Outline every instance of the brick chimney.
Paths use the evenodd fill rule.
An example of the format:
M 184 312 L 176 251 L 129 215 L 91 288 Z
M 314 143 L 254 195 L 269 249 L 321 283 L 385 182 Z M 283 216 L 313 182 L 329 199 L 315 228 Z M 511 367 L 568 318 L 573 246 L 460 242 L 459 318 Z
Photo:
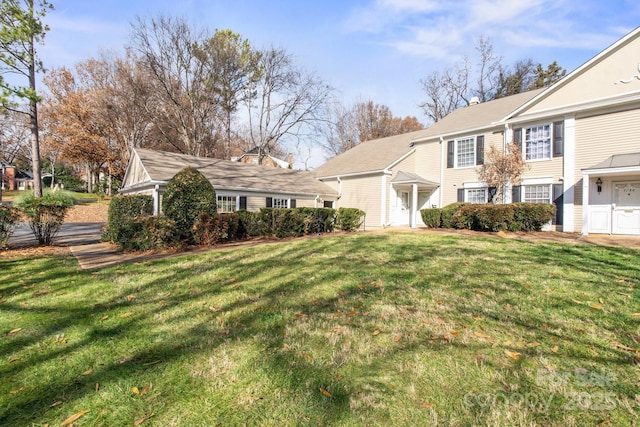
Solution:
M 293 168 L 293 157 L 291 153 L 289 153 L 287 157 L 288 164 L 288 168 L 291 169 Z

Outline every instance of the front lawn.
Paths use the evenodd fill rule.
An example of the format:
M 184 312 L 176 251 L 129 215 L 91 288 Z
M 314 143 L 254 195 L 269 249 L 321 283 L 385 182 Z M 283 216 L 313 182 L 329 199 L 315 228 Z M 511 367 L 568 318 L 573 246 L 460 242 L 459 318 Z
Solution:
M 0 260 L 0 425 L 142 425 L 168 426 L 259 425 L 295 426 L 300 425 L 559 425 L 629 425 L 640 417 L 640 252 L 633 250 L 481 238 L 463 238 L 418 234 L 365 234 L 309 239 L 225 252 L 186 256 L 80 273 L 73 257 Z

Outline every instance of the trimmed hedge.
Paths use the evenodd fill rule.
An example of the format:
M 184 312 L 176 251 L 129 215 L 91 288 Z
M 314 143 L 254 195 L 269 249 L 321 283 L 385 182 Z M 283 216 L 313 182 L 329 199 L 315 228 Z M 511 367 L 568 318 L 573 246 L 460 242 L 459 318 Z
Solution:
M 0 249 L 4 248 L 8 239 L 12 232 L 16 221 L 18 220 L 18 212 L 14 209 L 9 206 L 0 205 Z
M 192 231 L 195 243 L 201 245 L 213 245 L 226 242 L 245 239 L 247 235 L 246 229 L 241 221 L 239 213 L 231 213 L 219 214 L 212 216 L 206 213 L 201 213 L 196 220 Z
M 340 208 L 337 210 L 335 223 L 337 228 L 343 231 L 355 231 L 363 225 L 365 218 L 365 212 L 359 209 L 355 208 Z
M 162 206 L 164 215 L 168 218 L 174 220 L 180 237 L 188 241 L 192 239 L 192 230 L 197 218 L 200 213 L 206 213 L 213 216 L 217 213 L 216 204 L 216 195 L 213 187 L 209 181 L 197 169 L 190 167 L 186 167 L 176 174 L 168 183 L 162 199 Z
M 103 236 L 103 240 L 112 242 L 124 247 L 129 246 L 129 242 L 134 236 L 136 232 L 136 227 L 132 224 L 139 218 L 153 215 L 153 198 L 149 195 L 118 195 L 111 199 L 108 210 L 108 216 L 107 231 Z
M 424 223 L 426 227 L 431 228 L 440 228 L 442 223 L 441 222 L 442 208 L 430 208 L 428 209 L 424 209 L 420 211 L 421 216 Z
M 470 229 L 470 230 L 495 232 L 502 231 L 540 231 L 544 225 L 549 223 L 555 217 L 555 207 L 550 204 L 524 203 L 500 204 L 477 204 L 455 203 L 442 209 L 425 209 L 421 210 L 422 219 L 427 227 L 436 228 L 439 211 L 441 220 L 439 227 L 448 228 Z

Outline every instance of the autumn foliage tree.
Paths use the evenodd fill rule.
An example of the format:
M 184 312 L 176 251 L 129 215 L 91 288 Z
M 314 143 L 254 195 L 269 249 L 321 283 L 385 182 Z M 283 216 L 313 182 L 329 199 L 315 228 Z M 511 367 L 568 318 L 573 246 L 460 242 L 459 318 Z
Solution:
M 518 144 L 512 143 L 507 146 L 506 152 L 498 148 L 493 144 L 485 155 L 484 164 L 479 168 L 478 177 L 490 187 L 496 188 L 496 193 L 493 198 L 493 203 L 504 203 L 505 200 L 506 188 L 512 185 L 519 185 L 521 181 L 521 177 L 528 166 L 524 159 L 520 148 Z

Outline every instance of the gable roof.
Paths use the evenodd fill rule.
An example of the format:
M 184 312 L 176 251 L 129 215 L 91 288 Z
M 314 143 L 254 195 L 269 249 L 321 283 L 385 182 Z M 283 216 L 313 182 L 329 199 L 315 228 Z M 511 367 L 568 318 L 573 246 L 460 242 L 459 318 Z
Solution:
M 307 171 L 266 167 L 211 158 L 203 158 L 181 154 L 137 148 L 133 150 L 130 162 L 138 161 L 144 170 L 143 179 L 139 182 L 130 184 L 129 188 L 152 183 L 166 183 L 177 173 L 185 167 L 193 167 L 200 171 L 211 183 L 215 189 L 255 191 L 266 193 L 298 194 L 303 195 L 337 195 L 337 192 L 325 184 L 315 179 L 312 173 Z M 128 182 L 127 178 L 132 168 L 129 164 L 123 182 Z
M 272 156 L 260 149 L 258 146 L 257 146 L 242 154 L 241 156 L 237 157 L 237 161 L 245 157 L 251 156 L 251 157 L 255 156 L 259 156 L 260 152 L 263 151 L 264 156 L 268 157 L 270 159 L 277 165 L 282 168 L 289 168 L 289 162 Z
M 351 175 L 378 172 L 382 171 L 414 151 L 409 142 L 414 138 L 418 138 L 427 133 L 427 129 L 363 142 L 331 159 L 322 165 L 316 168 L 314 172 L 316 177 L 320 178 L 336 176 Z
M 591 170 L 616 169 L 617 168 L 631 168 L 640 167 L 640 153 L 628 153 L 624 154 L 619 154 L 613 155 L 609 157 L 603 161 L 591 167 L 583 169 L 588 171 Z
M 535 97 L 544 91 L 544 89 L 537 89 L 473 105 L 462 107 L 455 110 L 428 128 L 426 134 L 417 138 L 411 139 L 413 143 L 429 141 L 441 137 L 445 138 L 481 130 L 497 126 L 502 120 L 506 116 L 513 112 L 522 105 Z
M 509 115 L 504 118 L 505 120 L 527 112 L 534 106 L 563 88 L 569 85 L 586 72 L 621 48 L 640 36 L 640 26 L 632 31 L 579 67 L 574 70 L 557 82 L 548 87 L 534 98 L 523 104 Z M 637 77 L 640 81 L 640 74 L 637 76 L 633 76 L 632 80 Z M 638 94 L 631 94 L 634 99 Z M 640 72 L 640 64 L 639 69 Z
M 403 171 L 399 171 L 395 177 L 393 178 L 391 182 L 396 184 L 409 183 L 423 184 L 429 186 L 438 187 L 439 185 L 438 183 L 428 180 L 420 176 L 420 175 L 409 172 Z

